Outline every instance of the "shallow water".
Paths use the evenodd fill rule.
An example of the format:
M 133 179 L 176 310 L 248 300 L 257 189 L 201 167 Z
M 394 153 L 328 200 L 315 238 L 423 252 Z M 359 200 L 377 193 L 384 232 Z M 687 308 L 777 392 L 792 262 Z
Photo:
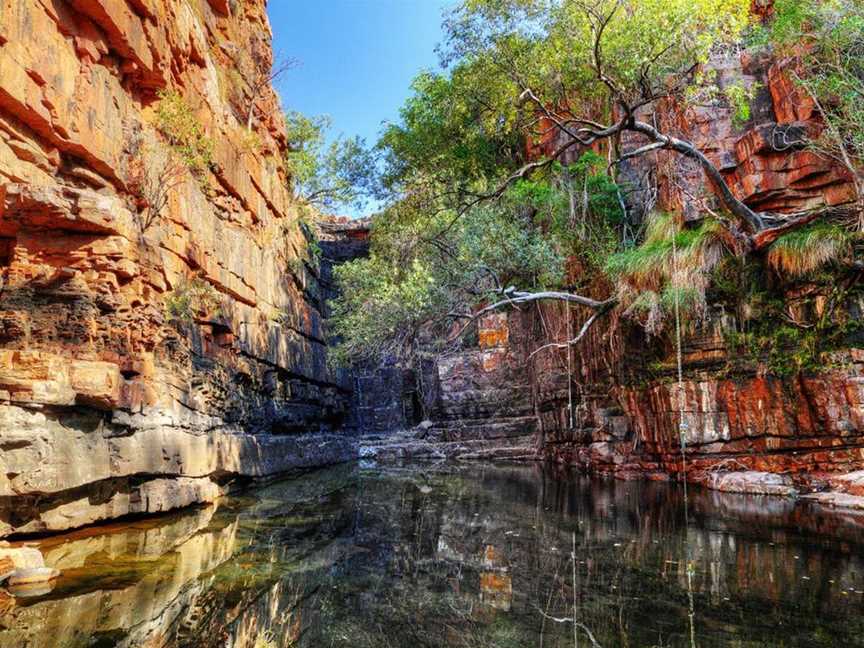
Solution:
M 179 514 L 83 531 L 39 542 L 47 563 L 64 571 L 52 591 L 14 598 L 0 595 L 0 647 L 71 647 L 254 646 L 257 638 L 268 638 L 270 646 L 421 647 L 592 646 L 588 631 L 600 646 L 864 646 L 864 520 L 780 499 L 690 491 L 686 515 L 681 488 L 666 484 L 593 480 L 536 466 L 472 466 L 371 469 L 342 465 Z

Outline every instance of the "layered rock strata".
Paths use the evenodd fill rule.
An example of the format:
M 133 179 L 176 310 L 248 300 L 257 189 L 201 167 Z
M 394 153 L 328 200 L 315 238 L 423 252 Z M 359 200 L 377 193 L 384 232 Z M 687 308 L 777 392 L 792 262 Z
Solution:
M 60 530 L 126 514 L 152 512 L 212 499 L 239 480 L 269 478 L 293 469 L 345 460 L 356 454 L 350 440 L 330 433 L 342 420 L 347 392 L 327 371 L 318 277 L 287 186 L 288 175 L 283 162 L 286 141 L 279 103 L 268 81 L 273 60 L 264 1 L 158 0 L 0 2 L 0 535 Z
M 501 419 L 518 421 L 523 415 L 521 451 L 503 451 L 496 456 L 528 457 L 534 447 L 538 456 L 622 477 L 665 479 L 687 472 L 687 478 L 721 490 L 784 494 L 831 490 L 835 495 L 821 497 L 829 504 L 848 505 L 855 492 L 853 477 L 864 464 L 864 357 L 853 334 L 820 370 L 801 373 L 778 371 L 755 358 L 739 357 L 728 339 L 745 324 L 720 304 L 709 304 L 706 319 L 685 328 L 682 352 L 685 380 L 680 392 L 676 380 L 675 348 L 669 336 L 649 337 L 637 324 L 615 313 L 595 325 L 575 348 L 563 348 L 590 315 L 581 308 L 549 303 L 481 322 L 479 345 L 439 362 L 440 396 L 434 429 L 449 430 L 438 440 L 463 444 L 426 446 L 414 436 L 401 442 L 403 455 L 452 455 L 469 458 L 496 454 L 484 442 Z M 694 143 L 720 168 L 736 195 L 753 208 L 789 212 L 848 204 L 856 198 L 848 174 L 834 162 L 805 148 L 805 136 L 816 136 L 823 127 L 814 105 L 792 84 L 788 61 L 775 60 L 769 52 L 743 51 L 712 62 L 721 89 L 737 84 L 752 96 L 749 119 L 740 124 L 732 107 L 719 100 L 716 105 L 685 108 L 665 101 L 645 109 L 642 118 Z M 625 163 L 622 181 L 628 188 L 629 212 L 634 215 L 656 207 L 694 221 L 719 208 L 713 190 L 696 164 L 671 152 L 662 150 Z M 784 295 L 790 318 L 803 323 L 822 314 L 826 301 L 807 286 L 797 286 Z M 853 289 L 838 309 L 848 321 L 856 321 L 864 310 L 860 295 Z M 551 153 L 563 143 L 550 138 L 530 146 L 529 154 Z M 605 299 L 615 287 L 600 284 L 587 289 L 592 296 Z M 399 447 L 373 449 L 380 456 L 400 456 Z M 686 461 L 682 460 L 680 432 L 683 424 Z M 645 144 L 634 137 L 628 148 Z M 572 149 L 568 163 L 581 153 Z

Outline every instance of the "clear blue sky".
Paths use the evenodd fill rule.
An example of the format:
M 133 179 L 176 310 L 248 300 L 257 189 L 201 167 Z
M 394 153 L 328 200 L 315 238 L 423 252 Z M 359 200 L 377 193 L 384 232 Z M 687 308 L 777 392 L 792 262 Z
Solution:
M 409 86 L 412 79 L 422 68 L 437 68 L 437 58 L 434 49 L 441 39 L 442 10 L 455 4 L 452 0 L 269 0 L 268 9 L 274 37 L 273 47 L 277 54 L 298 59 L 301 66 L 288 72 L 277 84 L 285 107 L 311 115 L 327 114 L 332 118 L 334 134 L 358 135 L 373 143 L 384 120 L 398 119 L 398 110 L 410 93 Z

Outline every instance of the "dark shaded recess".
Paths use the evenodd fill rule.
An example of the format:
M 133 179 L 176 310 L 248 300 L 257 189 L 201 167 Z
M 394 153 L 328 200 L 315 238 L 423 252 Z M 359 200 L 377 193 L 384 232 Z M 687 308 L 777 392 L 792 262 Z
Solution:
M 16 238 L 10 238 L 0 237 L 0 267 L 6 267 L 10 266 L 13 253 L 16 242 Z

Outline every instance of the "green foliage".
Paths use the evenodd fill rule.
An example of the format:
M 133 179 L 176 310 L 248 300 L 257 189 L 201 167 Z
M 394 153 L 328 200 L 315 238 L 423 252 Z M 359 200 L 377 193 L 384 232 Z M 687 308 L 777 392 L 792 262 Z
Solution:
M 538 183 L 518 187 L 505 194 L 500 201 L 479 206 L 464 218 L 453 220 L 453 213 L 446 211 L 431 214 L 407 201 L 399 202 L 373 221 L 371 257 L 341 265 L 335 270 L 341 295 L 333 304 L 333 331 L 341 341 L 333 357 L 341 363 L 383 358 L 404 359 L 419 350 L 438 350 L 451 335 L 454 322 L 463 321 L 452 314 L 470 312 L 481 304 L 500 297 L 500 289 L 509 285 L 539 289 L 563 285 L 565 278 L 566 245 L 548 226 L 549 211 L 534 210 L 526 201 L 526 191 L 539 201 L 544 194 L 553 205 L 563 202 L 556 190 Z
M 715 220 L 708 218 L 693 228 L 682 228 L 673 214 L 654 214 L 648 223 L 644 240 L 638 245 L 609 256 L 605 268 L 606 272 L 618 282 L 620 298 L 628 313 L 642 321 L 649 333 L 656 334 L 663 330 L 664 321 L 673 314 L 677 303 L 680 315 L 685 319 L 699 319 L 707 310 L 707 294 L 713 278 L 713 272 L 728 254 L 723 237 L 723 227 Z
M 859 178 L 859 193 L 861 189 L 861 169 L 864 164 L 864 4 L 858 0 L 777 0 L 774 6 L 774 18 L 767 32 L 767 40 L 780 49 L 798 56 L 799 69 L 795 76 L 805 91 L 817 101 L 827 126 L 820 138 L 813 144 L 814 148 L 843 161 Z
M 813 273 L 828 264 L 837 262 L 850 256 L 852 252 L 852 245 L 856 235 L 840 225 L 823 222 L 816 222 L 805 227 L 790 231 L 782 235 L 771 245 L 767 257 L 768 263 L 779 275 L 794 279 L 804 277 Z
M 296 198 L 305 203 L 332 208 L 339 205 L 362 205 L 373 181 L 376 164 L 373 156 L 361 138 L 337 138 L 328 143 L 327 133 L 330 127 L 330 120 L 326 117 L 308 117 L 298 112 L 288 112 L 285 117 L 288 142 L 288 147 L 285 157 L 286 166 L 291 176 L 292 188 Z
M 677 273 L 680 285 L 684 286 L 693 274 L 705 274 L 718 264 L 725 252 L 722 236 L 722 229 L 718 222 L 708 218 L 695 227 L 683 230 L 678 224 L 674 215 L 667 214 L 655 214 L 649 222 L 644 241 L 639 245 L 610 256 L 606 264 L 606 271 L 613 277 L 631 284 L 633 287 L 658 290 Z M 705 283 L 701 281 L 696 285 Z
M 341 341 L 331 352 L 331 360 L 338 364 L 346 364 L 350 361 L 375 360 L 392 355 L 400 355 L 411 346 L 417 325 L 435 312 L 434 304 L 441 298 L 439 285 L 430 268 L 417 258 L 406 268 L 374 254 L 368 258 L 356 260 L 336 267 L 335 272 L 342 297 L 333 303 L 333 332 Z
M 194 322 L 197 315 L 202 312 L 216 318 L 220 315 L 221 300 L 218 293 L 211 284 L 199 277 L 195 277 L 190 280 L 182 280 L 173 290 L 166 294 L 164 304 L 166 320 L 188 324 Z
M 377 145 L 384 157 L 383 189 L 391 194 L 416 190 L 416 186 L 442 188 L 455 195 L 463 193 L 515 166 L 520 159 L 522 144 L 516 125 L 516 112 L 513 105 L 514 87 L 485 56 L 459 63 L 449 74 L 420 73 L 412 83 L 413 94 L 401 110 L 399 123 L 387 125 Z
M 801 371 L 812 371 L 818 367 L 817 337 L 811 332 L 788 325 L 778 324 L 775 320 L 767 327 L 760 326 L 756 329 L 742 333 L 736 332 L 727 333 L 725 341 L 731 353 L 751 364 L 763 364 L 769 374 L 777 376 L 789 376 Z
M 759 84 L 718 86 L 718 75 L 703 73 L 700 65 L 725 48 L 737 47 L 750 25 L 750 0 L 600 0 L 589 5 L 576 0 L 464 0 L 446 19 L 445 72 L 419 74 L 397 123 L 387 125 L 376 148 L 382 165 L 378 196 L 389 205 L 374 221 L 371 258 L 347 264 L 336 272 L 342 295 L 333 306 L 333 331 L 341 341 L 336 354 L 342 362 L 406 356 L 420 348 L 441 350 L 460 315 L 500 297 L 502 287 L 537 289 L 581 282 L 596 287 L 598 278 L 617 284 L 619 302 L 651 331 L 658 332 L 677 306 L 686 320 L 705 315 L 709 298 L 733 304 L 742 321 L 755 286 L 762 287 L 767 272 L 764 257 L 745 264 L 722 214 L 685 228 L 671 215 L 657 214 L 642 228 L 622 209 L 621 189 L 607 168 L 608 158 L 589 150 L 573 165 L 548 164 L 502 189 L 502 183 L 527 161 L 526 142 L 534 160 L 556 146 L 549 121 L 542 121 L 526 87 L 573 129 L 582 115 L 608 122 L 620 113 L 615 102 L 638 103 L 647 96 L 706 97 L 732 108 L 738 126 L 751 119 L 751 103 Z M 861 109 L 861 57 L 850 56 L 861 43 L 861 29 L 848 0 L 807 3 L 802 0 L 777 0 L 777 17 L 768 30 L 755 29 L 753 38 L 793 46 L 799 35 L 824 61 L 835 61 L 823 70 L 809 69 L 805 87 L 824 100 L 826 114 L 847 150 L 856 151 L 864 124 L 855 111 Z M 837 229 L 817 229 L 783 235 L 767 253 L 768 265 L 787 278 L 797 278 L 844 257 L 852 244 Z M 319 175 L 324 123 L 289 117 L 295 178 L 301 183 Z M 601 16 L 612 16 L 603 29 L 599 54 L 603 77 L 598 79 L 598 53 L 592 45 Z M 791 342 L 790 335 L 758 352 L 766 357 Z M 816 33 L 832 36 L 828 45 L 816 41 Z M 582 276 L 567 277 L 568 267 L 583 270 Z
M 608 256 L 616 251 L 624 237 L 621 229 L 626 217 L 619 196 L 619 187 L 607 173 L 604 159 L 592 151 L 586 151 L 575 164 L 565 167 L 554 165 L 548 179 L 520 180 L 509 190 L 508 195 L 512 201 L 532 207 L 536 212 L 535 221 L 566 256 L 577 257 L 593 271 L 602 270 Z
M 612 15 L 600 38 L 603 75 L 626 95 L 634 96 L 647 87 L 663 88 L 675 77 L 689 77 L 695 65 L 706 62 L 714 49 L 736 43 L 750 22 L 750 0 L 601 0 L 587 4 L 576 0 L 464 0 L 452 14 L 447 23 L 449 55 L 453 59 L 487 55 L 502 64 L 497 67 L 515 70 L 520 81 L 542 96 L 547 105 L 595 105 L 610 112 L 612 99 L 609 84 L 598 78 L 593 43 L 599 16 Z
M 733 124 L 737 127 L 741 127 L 749 121 L 751 117 L 751 108 L 750 104 L 760 87 L 760 84 L 753 84 L 746 86 L 739 84 L 733 84 L 725 87 L 723 91 L 726 98 L 733 110 Z
M 159 92 L 155 113 L 155 125 L 167 140 L 174 151 L 196 177 L 201 178 L 209 168 L 212 162 L 213 144 L 192 109 L 181 94 L 174 90 L 164 90 Z
M 256 131 L 247 129 L 239 126 L 237 135 L 239 148 L 242 153 L 253 154 L 259 152 L 263 147 L 263 141 L 261 137 Z

